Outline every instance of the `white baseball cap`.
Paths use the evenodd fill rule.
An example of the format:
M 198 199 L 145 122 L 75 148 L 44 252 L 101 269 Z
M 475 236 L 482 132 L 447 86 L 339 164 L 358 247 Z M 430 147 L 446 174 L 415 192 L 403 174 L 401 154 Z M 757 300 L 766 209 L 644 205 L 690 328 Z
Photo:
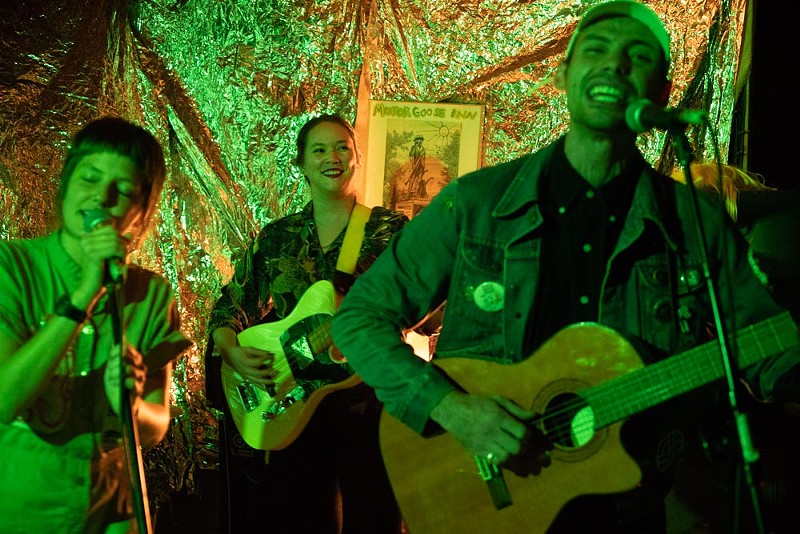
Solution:
M 663 52 L 666 66 L 668 69 L 671 61 L 670 48 L 670 37 L 661 19 L 651 8 L 641 2 L 630 0 L 615 0 L 595 5 L 586 12 L 579 22 L 567 46 L 566 57 L 570 57 L 575 43 L 580 32 L 585 28 L 603 19 L 620 16 L 633 18 L 646 26 L 657 40 Z

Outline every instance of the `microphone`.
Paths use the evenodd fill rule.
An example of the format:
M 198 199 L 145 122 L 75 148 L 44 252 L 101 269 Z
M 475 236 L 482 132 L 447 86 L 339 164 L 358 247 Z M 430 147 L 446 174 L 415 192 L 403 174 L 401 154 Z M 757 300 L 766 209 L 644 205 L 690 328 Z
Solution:
M 629 128 L 635 132 L 643 132 L 655 128 L 671 132 L 682 131 L 689 125 L 696 125 L 703 124 L 707 118 L 706 112 L 699 110 L 681 110 L 661 107 L 647 99 L 640 99 L 629 104 L 625 113 L 625 119 Z
M 97 227 L 111 224 L 112 219 L 107 210 L 100 208 L 95 208 L 86 211 L 84 218 L 84 231 L 88 233 L 93 231 Z
M 99 227 L 112 224 L 112 218 L 108 211 L 102 208 L 95 208 L 86 211 L 84 218 L 84 231 L 88 233 Z M 115 257 L 106 262 L 106 277 L 111 283 L 116 284 L 123 281 L 125 269 L 125 264 L 123 260 Z

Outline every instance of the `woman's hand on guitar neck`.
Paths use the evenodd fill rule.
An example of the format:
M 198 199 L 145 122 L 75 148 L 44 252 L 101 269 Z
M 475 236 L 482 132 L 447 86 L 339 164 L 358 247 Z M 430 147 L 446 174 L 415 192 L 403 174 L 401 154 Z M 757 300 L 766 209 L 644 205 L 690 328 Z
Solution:
M 551 462 L 546 452 L 553 447 L 538 430 L 528 423 L 536 415 L 504 397 L 472 394 L 454 391 L 444 397 L 431 413 L 431 418 L 439 424 L 473 455 L 481 457 L 495 464 L 504 464 L 519 474 L 537 474 Z M 524 465 L 519 464 L 524 460 Z

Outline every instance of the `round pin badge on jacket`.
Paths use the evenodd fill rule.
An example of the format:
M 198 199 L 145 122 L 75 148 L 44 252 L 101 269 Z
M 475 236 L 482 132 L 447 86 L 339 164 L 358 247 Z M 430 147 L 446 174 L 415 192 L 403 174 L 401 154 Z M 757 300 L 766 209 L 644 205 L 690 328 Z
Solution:
M 479 309 L 488 312 L 495 312 L 501 310 L 504 305 L 504 287 L 499 283 L 492 281 L 486 281 L 477 286 L 473 294 L 474 301 Z

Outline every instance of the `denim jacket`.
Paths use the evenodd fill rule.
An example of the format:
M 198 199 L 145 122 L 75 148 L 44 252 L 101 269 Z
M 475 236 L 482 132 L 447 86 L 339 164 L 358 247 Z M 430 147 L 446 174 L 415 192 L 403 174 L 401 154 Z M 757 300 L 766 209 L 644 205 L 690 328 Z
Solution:
M 401 232 L 367 272 L 357 280 L 332 321 L 334 341 L 366 383 L 371 384 L 389 412 L 422 434 L 431 410 L 454 386 L 427 362 L 413 356 L 397 335 L 399 330 L 415 324 L 443 300 L 447 301 L 443 324 L 436 347 L 436 358 L 459 356 L 514 363 L 528 358 L 523 342 L 538 284 L 542 218 L 538 196 L 538 181 L 546 173 L 558 142 L 532 154 L 504 164 L 475 171 L 449 184 Z M 665 177 L 642 161 L 643 170 L 620 237 L 606 268 L 598 312 L 599 322 L 638 339 L 652 350 L 640 355 L 646 363 L 709 340 L 706 326 L 713 323 L 696 230 L 692 222 L 693 207 L 689 187 Z M 745 240 L 717 204 L 705 197 L 698 198 L 711 265 L 710 271 L 724 308 L 732 301 L 737 325 L 746 325 L 782 312 L 754 271 Z M 758 393 L 768 395 L 776 378 L 799 360 L 796 352 L 762 362 L 747 373 Z M 718 270 L 719 259 L 730 268 Z

